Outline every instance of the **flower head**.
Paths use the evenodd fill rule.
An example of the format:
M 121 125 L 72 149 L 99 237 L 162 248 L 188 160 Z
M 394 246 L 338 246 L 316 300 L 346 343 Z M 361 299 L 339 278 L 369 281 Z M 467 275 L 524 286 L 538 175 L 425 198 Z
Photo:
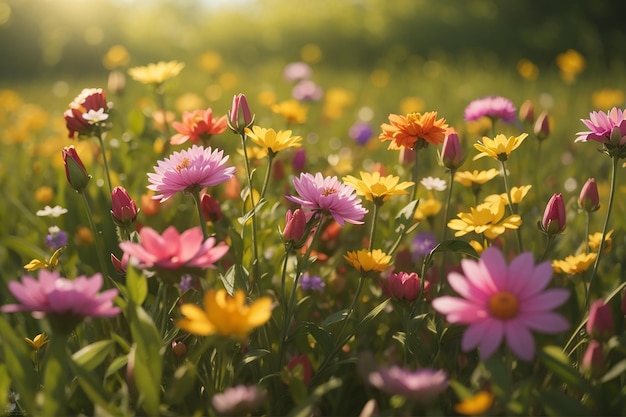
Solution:
M 404 300 L 410 302 L 415 300 L 419 296 L 421 289 L 421 278 L 414 272 L 392 272 L 385 281 L 382 280 L 378 282 L 383 292 L 387 297 L 394 298 L 398 300 Z M 426 281 L 424 284 L 424 293 L 428 290 L 430 284 Z
M 212 108 L 204 110 L 185 111 L 182 116 L 183 122 L 173 122 L 172 126 L 178 133 L 171 137 L 170 143 L 174 145 L 182 144 L 188 141 L 194 143 L 201 142 L 206 143 L 212 136 L 222 133 L 227 129 L 227 119 L 225 115 L 220 117 L 214 117 Z
M 128 71 L 129 75 L 135 80 L 141 83 L 158 85 L 173 77 L 177 76 L 186 64 L 175 61 L 164 62 L 166 61 L 161 61 L 156 63 L 151 63 L 146 66 L 139 66 L 131 68 Z
M 342 227 L 346 222 L 356 224 L 363 224 L 362 219 L 367 212 L 358 198 L 354 188 L 348 185 L 342 183 L 335 177 L 323 177 L 321 173 L 316 173 L 314 177 L 311 173 L 302 173 L 299 177 L 295 177 L 293 181 L 295 189 L 299 196 L 285 196 L 288 200 L 302 205 L 303 209 L 310 211 L 316 214 L 327 214 L 333 217 Z
M 119 224 L 129 226 L 136 220 L 139 211 L 137 208 L 136 203 L 130 196 L 126 190 L 123 187 L 119 186 L 113 189 L 111 198 L 112 204 L 112 208 L 111 213 L 115 221 Z
M 551 128 L 550 123 L 550 119 L 548 113 L 544 110 L 538 117 L 535 123 L 534 128 L 534 134 L 541 142 L 549 137 Z
M 121 309 L 113 306 L 112 301 L 118 294 L 117 288 L 98 293 L 103 283 L 102 275 L 98 272 L 91 277 L 79 276 L 73 279 L 67 279 L 60 276 L 58 271 L 41 270 L 37 279 L 29 275 L 23 275 L 22 282 L 16 281 L 10 281 L 8 285 L 10 291 L 19 303 L 1 306 L 0 311 L 7 312 L 30 311 L 35 318 L 50 317 L 65 318 L 74 325 L 88 317 L 111 317 L 117 315 Z
M 307 117 L 308 109 L 307 107 L 302 105 L 299 101 L 294 99 L 290 100 L 287 100 L 279 103 L 273 104 L 270 107 L 271 111 L 281 116 L 285 119 L 288 124 L 301 124 L 305 122 Z
M 613 317 L 612 309 L 610 304 L 605 304 L 604 300 L 598 299 L 591 304 L 589 311 L 589 315 L 586 327 L 587 332 L 593 339 L 607 339 L 615 334 L 615 323 Z
M 221 393 L 214 394 L 211 403 L 218 414 L 231 416 L 244 415 L 248 415 L 264 403 L 268 395 L 265 391 L 261 391 L 257 386 L 238 385 L 234 387 L 228 388 Z
M 398 195 L 409 194 L 405 189 L 410 187 L 415 183 L 409 182 L 405 182 L 399 183 L 400 177 L 391 175 L 384 177 L 378 172 L 369 173 L 367 172 L 360 172 L 361 180 L 351 176 L 347 176 L 343 178 L 344 183 L 353 187 L 358 195 L 364 196 L 366 200 L 374 202 L 376 204 L 381 204 L 387 201 L 394 195 Z
M 268 129 L 257 126 L 253 126 L 252 130 L 246 127 L 245 132 L 252 141 L 258 145 L 266 149 L 270 155 L 274 155 L 283 150 L 290 148 L 297 148 L 301 146 L 302 136 L 292 136 L 292 130 L 279 131 L 277 132 L 272 129 Z
M 31 340 L 30 338 L 24 338 L 25 342 L 31 346 L 35 351 L 39 351 L 42 348 L 47 344 L 48 344 L 49 340 L 45 332 L 43 332 L 34 337 L 35 338 Z
M 67 209 L 57 205 L 53 207 L 46 205 L 43 210 L 38 210 L 36 213 L 37 216 L 42 217 L 49 217 L 56 218 L 61 216 L 62 215 L 67 213 L 68 211 Z
M 307 273 L 304 273 L 301 278 L 299 282 L 300 287 L 305 291 L 314 291 L 321 292 L 325 287 L 325 283 L 322 278 L 316 275 L 311 275 Z
M 272 301 L 270 297 L 262 297 L 249 305 L 245 304 L 246 298 L 245 291 L 237 290 L 232 297 L 224 289 L 207 291 L 204 295 L 204 309 L 194 304 L 182 304 L 180 310 L 184 317 L 176 321 L 177 326 L 190 333 L 198 335 L 209 335 L 216 334 L 228 337 L 233 337 L 239 340 L 245 340 L 254 329 L 264 324 L 270 319 L 272 310 Z
M 375 249 L 371 251 L 364 249 L 357 251 L 348 251 L 344 257 L 356 270 L 362 273 L 374 271 L 375 272 L 381 272 L 387 269 L 391 262 L 391 256 L 379 249 Z
M 598 251 L 601 242 L 603 238 L 602 235 L 604 234 L 601 232 L 596 232 L 588 235 L 588 246 L 591 251 Z M 611 250 L 612 244 L 612 234 L 614 230 L 612 229 L 608 231 L 604 237 L 603 251 L 607 252 Z
M 597 184 L 594 178 L 589 178 L 585 183 L 582 188 L 580 192 L 579 199 L 579 204 L 582 209 L 588 212 L 592 212 L 596 211 L 600 208 L 599 195 Z
M 578 132 L 575 142 L 587 142 L 591 140 L 610 145 L 621 146 L 626 144 L 626 112 L 616 107 L 614 107 L 606 113 L 594 111 L 590 113 L 590 119 L 580 119 L 589 130 Z
M 48 269 L 52 270 L 56 268 L 59 262 L 59 258 L 62 253 L 65 247 L 63 246 L 56 249 L 55 251 L 49 259 L 45 259 L 41 261 L 37 259 L 32 259 L 28 264 L 24 265 L 24 269 L 28 271 L 34 271 L 40 269 Z
M 227 122 L 230 129 L 234 132 L 239 134 L 243 134 L 245 129 L 250 127 L 253 125 L 255 117 L 251 112 L 245 95 L 240 93 L 234 96 L 233 99 L 231 108 L 227 113 Z
M 88 173 L 74 146 L 63 147 L 62 154 L 64 163 L 66 178 L 71 187 L 78 192 L 82 192 L 86 187 L 91 177 Z
M 74 138 L 77 133 L 80 136 L 88 136 L 94 133 L 100 122 L 108 118 L 108 109 L 105 92 L 99 88 L 84 88 L 81 92 L 69 105 L 69 109 L 64 112 L 64 117 L 68 131 L 68 138 Z
M 442 191 L 446 189 L 447 187 L 446 181 L 442 179 L 430 176 L 422 179 L 420 182 L 427 190 L 431 191 L 433 190 L 438 191 Z
M 506 210 L 504 201 L 500 198 L 487 201 L 471 208 L 469 213 L 459 213 L 457 219 L 453 219 L 448 222 L 448 227 L 453 230 L 456 230 L 455 236 L 459 237 L 471 232 L 482 234 L 488 239 L 494 239 L 503 233 L 507 229 L 518 229 L 522 221 L 520 215 L 512 215 L 505 218 L 504 215 Z
M 286 81 L 293 82 L 309 79 L 312 74 L 312 70 L 308 63 L 297 61 L 299 62 L 291 62 L 285 66 L 283 72 L 283 76 Z
M 475 121 L 484 117 L 488 117 L 492 119 L 500 119 L 506 123 L 513 123 L 516 119 L 516 109 L 512 102 L 508 99 L 500 96 L 488 96 L 470 102 L 464 111 L 464 117 L 466 121 Z
M 364 121 L 356 121 L 349 129 L 348 134 L 357 144 L 361 145 L 365 145 L 373 136 L 374 132 L 370 124 Z
M 382 124 L 381 128 L 383 131 L 378 138 L 382 141 L 391 141 L 388 149 L 399 149 L 403 148 L 414 149 L 416 145 L 423 147 L 429 144 L 437 145 L 444 142 L 447 126 L 445 118 L 437 119 L 438 113 L 434 111 L 423 113 L 410 113 L 405 116 L 394 114 L 389 114 L 389 120 L 390 124 Z M 416 144 L 421 139 L 422 143 Z
M 472 170 L 474 171 L 458 171 L 455 173 L 454 180 L 467 187 L 485 184 L 485 183 L 498 176 L 499 172 L 497 169 L 493 168 L 485 171 Z
M 549 235 L 553 235 L 562 233 L 566 226 L 566 218 L 565 205 L 562 194 L 558 193 L 553 195 L 546 206 L 542 220 L 540 224 L 540 227 L 543 232 Z
M 68 241 L 68 236 L 66 232 L 62 231 L 59 227 L 55 226 L 48 227 L 48 234 L 45 239 L 46 245 L 55 251 L 67 245 Z
M 478 262 L 468 259 L 461 260 L 462 273 L 452 272 L 448 275 L 448 283 L 462 298 L 447 296 L 436 298 L 432 303 L 434 310 L 446 315 L 449 322 L 469 325 L 462 338 L 462 349 L 469 352 L 479 345 L 481 358 L 486 359 L 494 353 L 504 339 L 514 354 L 521 359 L 529 361 L 534 357 L 535 347 L 531 330 L 546 333 L 558 333 L 570 327 L 564 317 L 551 311 L 568 300 L 569 293 L 565 288 L 546 289 L 552 277 L 552 269 L 548 261 L 535 265 L 533 255 L 528 252 L 520 254 L 507 265 L 503 255 L 497 247 L 492 246 L 484 250 Z
M 454 409 L 457 413 L 467 415 L 483 415 L 490 409 L 493 404 L 494 400 L 494 395 L 487 391 L 481 391 L 473 396 L 465 399 L 459 403 L 455 405 Z
M 553 260 L 552 266 L 555 273 L 563 273 L 569 275 L 576 275 L 585 272 L 593 263 L 597 257 L 597 253 L 581 253 L 574 256 L 568 256 L 562 260 Z
M 416 210 L 414 215 L 414 219 L 418 221 L 427 220 L 431 219 L 438 214 L 441 210 L 443 204 L 440 200 L 436 199 L 431 196 L 431 197 L 424 199 L 420 199 Z
M 481 152 L 472 159 L 475 160 L 488 156 L 500 161 L 506 161 L 513 150 L 517 149 L 528 135 L 524 133 L 516 137 L 514 136 L 507 137 L 502 134 L 498 134 L 494 139 L 484 136 L 482 140 L 475 144 L 474 147 Z
M 415 261 L 428 254 L 434 249 L 437 244 L 437 238 L 435 234 L 431 232 L 423 232 L 415 235 L 412 241 L 411 248 L 412 255 Z
M 191 148 L 177 152 L 172 153 L 169 158 L 157 161 L 157 166 L 154 167 L 155 173 L 148 173 L 148 177 L 151 184 L 146 188 L 161 193 L 151 198 L 164 202 L 179 191 L 188 191 L 216 185 L 225 182 L 234 175 L 235 168 L 224 166 L 230 157 L 223 155 L 223 151 L 217 149 L 213 150 L 209 147 L 205 148 L 194 144 Z
M 413 401 L 426 401 L 431 399 L 446 390 L 448 386 L 448 377 L 445 371 L 425 368 L 414 370 L 393 366 L 389 368 L 380 368 L 368 374 L 368 382 L 373 386 L 389 394 L 402 396 Z
M 301 101 L 318 101 L 322 99 L 324 93 L 321 87 L 313 81 L 309 80 L 300 80 L 292 89 L 292 95 L 296 100 Z
M 439 155 L 439 163 L 446 168 L 455 170 L 463 164 L 464 160 L 460 141 L 458 133 L 454 129 L 449 128 L 444 140 L 441 152 Z
M 155 268 L 159 269 L 174 270 L 182 268 L 214 268 L 214 264 L 228 252 L 229 248 L 224 242 L 216 243 L 216 239 L 211 237 L 203 241 L 203 234 L 200 227 L 195 227 L 187 230 L 180 234 L 174 226 L 170 226 L 160 235 L 152 228 L 145 226 L 139 231 L 140 243 L 125 241 L 119 244 L 120 248 L 134 260 L 139 268 L 146 269 Z

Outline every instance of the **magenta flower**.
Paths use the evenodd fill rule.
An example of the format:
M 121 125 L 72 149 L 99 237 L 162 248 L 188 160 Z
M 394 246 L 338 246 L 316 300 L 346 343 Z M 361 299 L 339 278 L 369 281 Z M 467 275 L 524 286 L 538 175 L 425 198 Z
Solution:
M 122 225 L 128 226 L 135 222 L 139 211 L 134 200 L 130 196 L 125 188 L 118 186 L 112 190 L 111 198 L 112 206 L 111 214 L 116 222 Z
M 69 105 L 69 109 L 64 112 L 64 117 L 68 131 L 68 136 L 71 140 L 78 134 L 77 136 L 93 134 L 98 124 L 108 118 L 108 107 L 105 92 L 99 88 L 84 88 L 81 92 Z
M 434 370 L 425 368 L 413 371 L 409 369 L 395 366 L 386 369 L 382 368 L 368 374 L 368 382 L 373 386 L 389 394 L 396 395 L 400 395 L 408 399 L 416 401 L 426 401 L 445 391 L 448 386 L 448 377 L 445 371 L 441 370 Z
M 488 117 L 492 119 L 500 119 L 506 123 L 513 123 L 516 119 L 516 109 L 512 102 L 508 99 L 500 96 L 490 96 L 478 99 L 477 99 L 469 103 L 464 112 L 464 117 L 466 121 L 474 121 L 484 117 Z
M 361 220 L 368 211 L 362 207 L 361 201 L 357 196 L 354 188 L 344 184 L 338 180 L 336 176 L 332 177 L 323 177 L 321 173 L 317 173 L 314 177 L 311 173 L 302 173 L 299 178 L 297 176 L 293 181 L 296 191 L 300 197 L 290 196 L 285 196 L 288 200 L 302 205 L 303 209 L 312 211 L 315 215 L 321 213 L 331 215 L 342 227 L 346 222 L 356 224 L 363 224 Z
M 211 237 L 203 241 L 203 233 L 200 227 L 191 228 L 180 234 L 174 226 L 170 226 L 160 236 L 155 230 L 145 226 L 139 231 L 140 243 L 134 243 L 130 241 L 122 241 L 119 245 L 122 250 L 137 262 L 137 266 L 142 269 L 151 268 L 156 268 L 172 270 L 187 267 L 204 269 L 209 268 L 214 268 L 214 264 L 228 252 L 229 248 L 225 243 L 221 242 L 216 245 L 216 239 Z
M 205 148 L 194 144 L 191 148 L 177 152 L 172 153 L 169 158 L 157 161 L 157 166 L 154 167 L 155 173 L 148 173 L 148 177 L 151 184 L 146 188 L 161 193 L 152 197 L 162 203 L 178 192 L 198 191 L 203 188 L 216 185 L 225 182 L 233 176 L 235 168 L 225 166 L 229 156 L 223 156 L 223 151 L 209 147 Z
M 561 193 L 555 193 L 547 203 L 541 223 L 541 230 L 550 235 L 559 234 L 563 232 L 566 226 L 566 213 L 565 204 Z
M 260 407 L 265 401 L 267 397 L 267 393 L 261 390 L 256 386 L 237 385 L 231 388 L 227 388 L 224 392 L 214 394 L 212 401 L 212 405 L 219 415 L 246 415 Z
M 590 213 L 599 210 L 600 206 L 599 195 L 597 184 L 594 178 L 591 178 L 586 181 L 581 190 L 579 197 L 579 204 L 581 208 Z
M 590 112 L 590 119 L 580 119 L 590 131 L 577 132 L 575 142 L 585 142 L 592 140 L 605 144 L 611 144 L 617 146 L 621 146 L 626 144 L 626 112 L 614 107 L 606 113 L 602 112 Z
M 587 333 L 594 339 L 607 339 L 615 334 L 615 325 L 613 317 L 612 309 L 610 304 L 605 304 L 603 299 L 599 299 L 591 303 L 588 320 L 586 326 Z
M 435 310 L 446 315 L 449 322 L 469 325 L 462 338 L 462 350 L 469 351 L 479 346 L 482 360 L 490 357 L 500 345 L 503 339 L 514 354 L 523 360 L 530 361 L 534 357 L 535 347 L 531 330 L 543 333 L 559 333 L 570 327 L 564 317 L 551 311 L 568 300 L 569 292 L 565 289 L 546 289 L 552 276 L 552 268 L 550 262 L 545 262 L 535 265 L 533 255 L 529 252 L 519 254 L 508 266 L 499 248 L 491 247 L 484 251 L 478 263 L 467 258 L 461 261 L 462 273 L 452 272 L 447 276 L 449 284 L 462 298 L 447 296 L 440 297 L 433 300 L 432 305 Z
M 38 280 L 28 275 L 22 276 L 22 282 L 12 281 L 8 283 L 9 290 L 20 304 L 12 304 L 1 306 L 1 312 L 31 311 L 34 318 L 41 318 L 51 316 L 62 317 L 76 324 L 86 317 L 109 317 L 117 315 L 121 310 L 113 306 L 112 301 L 118 294 L 117 289 L 111 289 L 98 293 L 103 283 L 102 275 L 98 272 L 89 278 L 85 276 L 79 276 L 73 279 L 68 279 L 61 277 L 59 271 L 49 271 L 44 269 L 40 271 Z

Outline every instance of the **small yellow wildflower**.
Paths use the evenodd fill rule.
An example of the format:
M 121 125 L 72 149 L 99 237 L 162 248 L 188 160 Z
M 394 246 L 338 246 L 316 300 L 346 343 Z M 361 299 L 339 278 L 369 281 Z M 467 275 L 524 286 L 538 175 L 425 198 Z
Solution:
M 391 256 L 379 249 L 374 249 L 372 252 L 366 249 L 362 249 L 356 252 L 348 251 L 344 257 L 358 272 L 371 272 L 369 271 L 381 272 L 387 269 L 391 261 Z
M 168 61 L 170 62 L 161 61 L 157 63 L 151 63 L 146 66 L 141 66 L 130 68 L 128 71 L 129 75 L 135 80 L 144 84 L 152 84 L 159 85 L 171 78 L 177 76 L 184 67 L 186 65 L 177 61 Z
M 292 130 L 286 130 L 284 131 L 280 130 L 277 132 L 273 129 L 268 129 L 258 126 L 253 126 L 252 130 L 246 127 L 245 132 L 252 141 L 258 145 L 266 149 L 268 153 L 273 156 L 284 149 L 301 147 L 302 136 L 292 136 Z
M 470 213 L 458 213 L 458 219 L 453 219 L 448 222 L 448 227 L 453 230 L 456 230 L 455 237 L 463 236 L 471 232 L 482 234 L 488 239 L 493 239 L 502 234 L 507 229 L 518 229 L 522 222 L 520 215 L 514 215 L 504 218 L 505 210 L 505 205 L 501 197 L 490 201 L 488 200 L 471 209 Z
M 357 194 L 365 197 L 368 201 L 372 201 L 377 205 L 381 205 L 388 200 L 391 196 L 396 195 L 408 194 L 407 188 L 412 186 L 414 182 L 405 182 L 399 183 L 400 177 L 391 175 L 382 178 L 379 172 L 367 173 L 369 172 L 360 172 L 361 180 L 349 175 L 343 178 L 343 182 L 355 188 Z
M 35 338 L 31 340 L 30 338 L 24 338 L 25 342 L 29 344 L 35 351 L 38 351 L 49 342 L 47 335 L 43 332 L 34 337 Z
M 586 60 L 577 50 L 570 49 L 565 52 L 558 55 L 556 61 L 560 71 L 561 78 L 567 82 L 573 82 L 578 74 L 582 72 L 586 65 Z
M 592 94 L 592 105 L 594 109 L 605 110 L 609 110 L 613 107 L 621 107 L 624 102 L 626 98 L 623 90 L 619 89 L 614 89 L 604 88 L 596 91 Z
M 563 273 L 569 275 L 576 275 L 585 272 L 593 263 L 597 257 L 597 253 L 582 253 L 572 256 L 568 256 L 563 260 L 554 260 L 552 263 L 552 267 L 555 273 Z
M 473 396 L 465 399 L 461 402 L 455 405 L 455 411 L 460 414 L 469 415 L 481 415 L 486 413 L 490 409 L 492 405 L 494 400 L 494 395 L 486 391 L 481 391 Z
M 28 271 L 34 271 L 40 269 L 48 269 L 53 270 L 58 264 L 60 256 L 64 249 L 64 247 L 61 247 L 54 252 L 50 259 L 45 259 L 41 261 L 37 259 L 32 259 L 28 264 L 24 265 L 24 269 Z
M 415 212 L 414 220 L 420 221 L 431 218 L 437 215 L 441 210 L 442 206 L 442 202 L 434 198 L 429 198 L 427 199 L 421 199 Z
M 54 192 L 52 188 L 48 186 L 41 186 L 35 190 L 34 196 L 36 201 L 43 204 L 47 204 L 51 202 L 54 196 Z
M 527 194 L 532 187 L 532 185 L 525 185 L 527 186 L 515 187 L 511 187 L 510 191 L 511 197 L 511 204 L 519 204 Z M 506 193 L 500 194 L 493 194 L 485 197 L 485 201 L 495 201 L 498 199 L 502 200 L 504 204 L 508 204 L 508 197 Z
M 288 124 L 300 124 L 305 123 L 307 118 L 308 108 L 302 105 L 296 99 L 292 99 L 273 104 L 270 107 L 271 111 L 285 118 Z
M 497 169 L 493 168 L 492 169 L 480 171 L 476 170 L 470 171 L 457 171 L 455 174 L 454 180 L 459 183 L 463 185 L 468 187 L 476 185 L 481 185 L 485 183 L 498 176 L 499 172 Z
M 600 245 L 602 237 L 602 232 L 596 232 L 588 236 L 588 243 L 590 251 L 597 251 Z M 613 229 L 608 231 L 605 237 L 604 242 L 603 251 L 608 252 L 612 249 L 612 234 L 614 230 Z
M 179 308 L 184 317 L 176 321 L 177 326 L 190 333 L 203 336 L 217 334 L 222 336 L 233 337 L 243 342 L 254 329 L 264 324 L 271 318 L 272 306 L 272 301 L 270 297 L 262 297 L 251 304 L 245 305 L 246 296 L 244 291 L 238 289 L 232 297 L 224 289 L 207 291 L 204 296 L 204 309 L 194 304 L 184 304 Z
M 509 157 L 512 151 L 518 148 L 529 134 L 523 133 L 520 135 L 507 137 L 502 134 L 498 134 L 494 139 L 484 136 L 482 140 L 475 144 L 473 147 L 481 152 L 472 159 L 476 160 L 486 156 L 491 157 L 499 161 L 506 161 Z

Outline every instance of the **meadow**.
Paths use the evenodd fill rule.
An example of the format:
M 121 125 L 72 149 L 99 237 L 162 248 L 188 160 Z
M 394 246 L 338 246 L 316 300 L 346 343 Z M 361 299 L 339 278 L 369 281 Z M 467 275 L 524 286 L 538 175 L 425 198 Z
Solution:
M 118 43 L 101 51 L 95 71 L 56 70 L 0 78 L 0 180 L 4 193 L 0 208 L 0 408 L 7 415 L 362 415 L 623 415 L 626 411 L 626 371 L 624 242 L 626 129 L 623 62 L 607 64 L 569 47 L 541 60 L 443 52 L 419 53 L 406 44 L 389 40 L 370 63 L 362 64 L 368 54 L 348 51 L 352 65 L 341 60 L 331 43 L 292 40 L 282 53 L 234 52 L 232 47 L 179 50 L 168 44 L 157 60 Z

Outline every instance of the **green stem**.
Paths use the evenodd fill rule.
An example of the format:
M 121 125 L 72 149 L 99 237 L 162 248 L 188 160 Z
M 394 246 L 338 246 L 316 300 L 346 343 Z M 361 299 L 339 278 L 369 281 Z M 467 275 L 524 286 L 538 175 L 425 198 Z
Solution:
M 452 191 L 454 179 L 455 169 L 450 169 L 449 171 L 450 175 L 448 191 L 444 210 L 444 214 L 441 237 L 442 235 L 442 242 L 446 240 L 447 236 L 447 227 L 449 212 L 449 208 L 451 200 L 452 195 Z M 445 250 L 442 255 L 441 263 L 439 271 L 439 278 L 437 286 L 437 294 L 439 294 L 442 288 L 443 282 L 445 263 L 446 265 L 446 257 L 447 253 Z M 422 274 L 421 278 L 423 283 L 425 277 Z
M 556 235 L 550 234 L 547 235 L 547 240 L 546 247 L 543 254 L 539 260 L 540 262 L 546 259 L 550 249 Z
M 266 172 L 262 189 L 260 197 L 262 199 L 264 198 L 269 182 L 272 169 L 273 163 L 275 156 L 271 151 L 269 151 L 268 156 L 268 166 Z
M 368 250 L 371 252 L 373 248 L 373 244 L 374 240 L 378 217 L 378 213 L 379 211 L 380 205 L 376 203 L 374 203 L 374 209 L 372 217 L 372 221 L 369 238 Z
M 101 151 L 106 178 L 109 191 L 109 195 L 113 194 L 112 193 L 112 184 L 110 176 L 110 173 L 107 160 L 103 137 L 104 133 L 100 133 L 97 135 L 100 145 Z
M 252 272 L 252 278 L 260 295 L 261 292 L 261 288 L 259 280 L 259 260 L 256 230 L 256 204 L 254 200 L 252 182 L 250 168 L 248 159 L 246 141 L 247 135 L 244 133 L 240 135 L 242 143 L 244 162 L 248 187 L 248 198 L 252 212 L 251 216 L 252 226 L 251 224 L 252 234 L 252 247 L 253 251 Z M 245 224 L 241 226 L 245 229 Z
M 209 235 L 206 223 L 202 212 L 200 192 L 199 190 L 193 190 L 188 193 L 193 197 L 197 209 L 197 213 L 199 218 L 199 222 L 202 230 L 203 236 L 203 240 L 208 239 Z
M 618 156 L 614 156 L 613 161 L 611 175 L 611 181 L 609 198 L 606 215 L 603 227 L 601 239 L 599 244 L 597 256 L 595 260 L 589 282 L 589 290 L 587 293 L 585 308 L 586 309 L 589 304 L 589 299 L 591 292 L 593 282 L 596 275 L 604 247 L 604 243 L 606 236 L 610 217 L 612 209 L 616 185 L 617 167 L 619 160 Z
M 585 213 L 586 217 L 585 228 L 585 234 L 584 238 L 585 252 L 586 254 L 589 253 L 589 245 L 588 240 L 589 242 L 590 226 L 590 221 L 591 217 L 590 216 L 590 212 L 586 210 Z
M 43 379 L 43 400 L 40 407 L 42 407 L 40 415 L 59 416 L 65 415 L 67 401 L 65 393 L 67 379 L 67 353 L 66 351 L 69 334 L 63 334 L 63 332 L 55 332 L 51 337 L 47 349 L 46 358 L 46 362 Z
M 503 173 L 503 175 L 508 206 L 512 215 L 517 214 L 512 203 L 512 197 L 511 199 L 510 189 L 506 167 L 504 161 L 500 161 Z M 516 234 L 519 253 L 523 251 L 523 249 L 520 229 L 516 228 Z
M 155 92 L 157 100 L 159 111 L 161 111 L 163 118 L 163 122 L 165 138 L 163 150 L 165 154 L 169 149 L 171 137 L 172 136 L 169 129 L 169 125 L 167 121 L 167 114 L 165 100 L 164 88 L 162 84 L 155 85 Z
M 93 234 L 95 243 L 98 260 L 99 261 L 102 273 L 106 276 L 110 276 L 108 268 L 108 264 L 104 258 L 104 253 L 105 249 L 102 244 L 101 235 L 96 226 L 94 222 L 90 206 L 85 192 L 79 192 L 82 198 L 87 214 L 87 216 L 92 234 Z M 108 282 L 108 280 L 104 280 L 104 282 Z

